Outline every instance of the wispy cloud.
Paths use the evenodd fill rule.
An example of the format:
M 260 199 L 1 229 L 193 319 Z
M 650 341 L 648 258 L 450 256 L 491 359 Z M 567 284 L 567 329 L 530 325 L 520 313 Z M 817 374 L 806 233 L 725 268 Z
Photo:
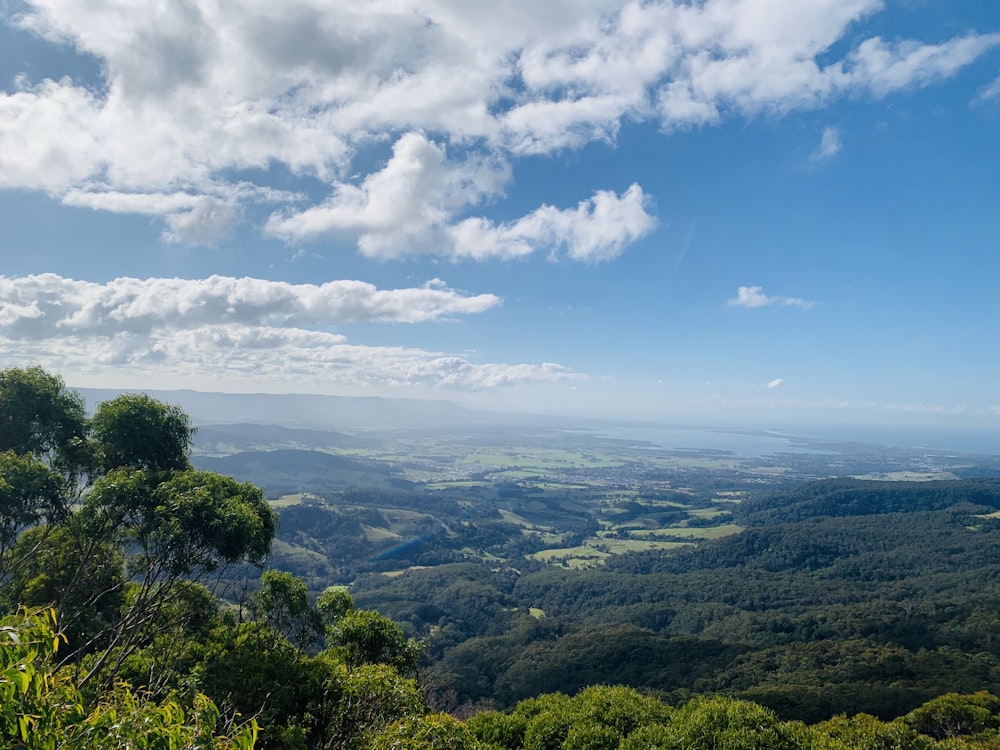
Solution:
M 1000 99 L 1000 76 L 979 91 L 973 101 L 973 103 L 979 104 Z
M 782 386 L 785 382 L 783 378 L 776 378 L 766 384 L 766 388 L 771 389 L 776 389 Z
M 838 128 L 832 127 L 826 127 L 823 132 L 818 146 L 811 156 L 811 160 L 815 162 L 827 160 L 833 157 L 840 152 L 842 145 Z
M 749 308 L 756 308 L 777 305 L 777 306 L 796 307 L 807 309 L 812 307 L 815 303 L 795 297 L 770 296 L 764 293 L 762 286 L 739 286 L 736 297 L 730 299 L 726 302 L 730 306 Z

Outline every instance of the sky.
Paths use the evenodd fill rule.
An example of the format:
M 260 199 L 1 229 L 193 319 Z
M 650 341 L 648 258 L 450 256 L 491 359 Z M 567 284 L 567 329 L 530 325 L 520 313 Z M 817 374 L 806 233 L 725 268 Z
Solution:
M 478 408 L 712 424 L 856 423 L 1000 429 L 1000 6 L 991 0 L 545 0 L 238 0 L 0 0 L 0 365 L 42 364 L 74 386 L 439 398 Z

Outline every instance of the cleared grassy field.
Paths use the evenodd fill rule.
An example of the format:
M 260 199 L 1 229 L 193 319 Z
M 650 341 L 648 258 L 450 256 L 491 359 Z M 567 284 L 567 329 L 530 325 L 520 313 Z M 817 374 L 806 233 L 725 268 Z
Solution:
M 723 525 L 708 527 L 682 527 L 676 528 L 672 527 L 655 530 L 635 532 L 637 534 L 643 534 L 647 533 L 651 535 L 659 534 L 694 539 L 715 539 L 739 533 L 744 529 L 740 526 L 735 524 L 721 524 Z
M 599 537 L 586 541 L 583 545 L 571 547 L 553 548 L 536 552 L 526 557 L 549 564 L 556 564 L 572 568 L 594 567 L 602 564 L 607 558 L 628 552 L 636 552 L 654 550 L 674 550 L 685 547 L 691 546 L 693 542 L 628 539 L 614 539 Z
M 582 545 L 573 547 L 543 550 L 532 554 L 526 557 L 548 564 L 553 564 L 557 563 L 564 566 L 573 568 L 590 567 L 602 564 L 605 559 L 611 556 L 611 553 L 600 551 L 588 545 Z
M 697 518 L 714 519 L 727 514 L 727 511 L 714 508 L 700 508 L 698 509 L 692 509 L 688 510 L 689 515 Z
M 315 499 L 314 496 L 308 493 L 293 493 L 285 495 L 273 500 L 268 501 L 272 508 L 279 508 L 288 507 L 300 504 L 306 499 Z
M 398 534 L 387 529 L 369 526 L 362 524 L 362 530 L 367 540 L 375 544 L 391 541 L 399 541 L 403 538 Z

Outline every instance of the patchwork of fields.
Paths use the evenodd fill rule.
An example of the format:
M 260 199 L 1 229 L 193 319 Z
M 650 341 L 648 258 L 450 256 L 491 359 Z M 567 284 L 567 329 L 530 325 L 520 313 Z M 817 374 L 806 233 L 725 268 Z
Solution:
M 254 438 L 252 426 L 240 425 L 241 444 L 219 427 L 209 428 L 199 442 L 195 463 L 262 486 L 282 519 L 276 564 L 304 573 L 319 587 L 330 579 L 344 584 L 367 572 L 395 574 L 408 568 L 477 560 L 568 568 L 598 567 L 616 555 L 654 550 L 669 551 L 740 533 L 731 511 L 749 496 L 828 476 L 858 476 L 908 480 L 954 478 L 975 459 L 959 456 L 932 456 L 925 452 L 826 443 L 787 453 L 746 456 L 720 449 L 669 449 L 649 442 L 606 437 L 594 431 L 552 430 L 363 433 L 356 435 L 288 430 Z

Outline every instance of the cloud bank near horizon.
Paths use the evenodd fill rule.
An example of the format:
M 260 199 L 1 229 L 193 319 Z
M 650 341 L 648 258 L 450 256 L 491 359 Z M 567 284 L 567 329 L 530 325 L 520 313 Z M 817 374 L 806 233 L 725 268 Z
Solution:
M 435 279 L 420 287 L 384 291 L 360 281 L 337 281 L 315 285 L 215 276 L 200 280 L 119 278 L 104 285 L 69 279 L 51 273 L 20 278 L 0 277 L 0 338 L 10 364 L 40 363 L 66 370 L 98 374 L 112 371 L 141 377 L 144 369 L 155 365 L 158 375 L 185 381 L 224 375 L 231 380 L 270 379 L 273 383 L 334 382 L 340 387 L 419 387 L 473 391 L 532 382 L 580 379 L 584 376 L 555 363 L 526 364 L 480 363 L 465 357 L 411 347 L 369 346 L 350 344 L 345 335 L 329 330 L 343 324 L 363 322 L 415 324 L 484 313 L 501 302 L 492 294 L 464 295 Z

